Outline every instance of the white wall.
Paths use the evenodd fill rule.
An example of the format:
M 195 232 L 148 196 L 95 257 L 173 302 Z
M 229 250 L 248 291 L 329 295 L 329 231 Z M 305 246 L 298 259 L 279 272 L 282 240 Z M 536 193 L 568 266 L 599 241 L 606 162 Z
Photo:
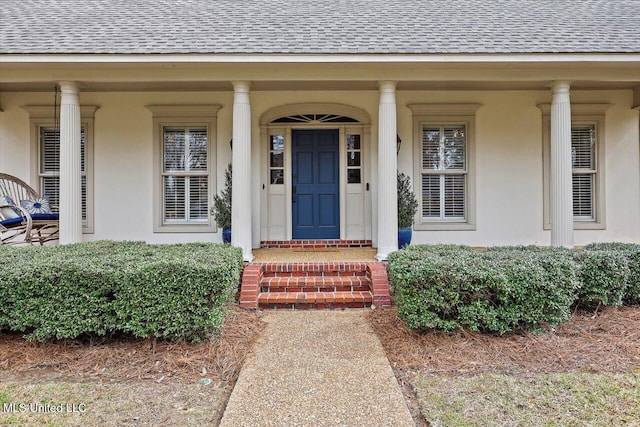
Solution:
M 535 105 L 550 102 L 550 93 L 546 91 L 399 91 L 397 96 L 398 114 L 398 133 L 403 141 L 399 159 L 399 168 L 413 177 L 413 124 L 411 112 L 405 105 L 412 103 L 481 103 L 476 119 L 475 177 L 476 181 L 476 231 L 414 231 L 414 243 L 460 243 L 478 246 L 501 244 L 549 244 L 551 234 L 543 229 L 542 132 L 541 112 Z M 218 112 L 216 177 L 218 189 L 223 185 L 225 168 L 230 159 L 231 124 L 233 92 L 81 92 L 80 103 L 100 106 L 95 115 L 94 158 L 95 234 L 85 236 L 86 240 L 111 239 L 145 240 L 151 242 L 220 241 L 219 233 L 153 233 L 153 163 L 152 116 L 145 104 L 219 104 L 224 107 Z M 632 91 L 573 91 L 572 102 L 593 102 L 614 104 L 606 113 L 606 230 L 580 230 L 575 232 L 575 244 L 580 245 L 593 241 L 621 241 L 640 242 L 640 168 L 638 111 L 631 109 Z M 33 173 L 31 169 L 29 115 L 19 106 L 52 104 L 53 93 L 3 92 L 0 99 L 0 170 L 29 180 Z M 269 108 L 289 103 L 327 102 L 348 104 L 366 110 L 372 118 L 371 134 L 372 148 L 370 168 L 375 178 L 376 163 L 378 91 L 291 91 L 287 92 L 252 92 L 251 97 L 254 153 L 260 140 L 259 117 Z M 260 212 L 260 170 L 267 161 L 254 154 L 253 207 L 255 213 Z M 254 234 L 260 231 L 259 215 L 253 223 Z M 375 179 L 372 179 L 373 205 L 375 209 Z M 374 234 L 376 221 L 373 212 Z

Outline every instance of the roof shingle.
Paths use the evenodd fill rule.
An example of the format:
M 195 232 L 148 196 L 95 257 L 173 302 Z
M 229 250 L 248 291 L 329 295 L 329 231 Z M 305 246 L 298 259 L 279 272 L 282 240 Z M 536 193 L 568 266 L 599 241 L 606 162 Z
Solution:
M 0 54 L 369 54 L 437 54 L 450 53 L 473 54 L 512 53 L 640 53 L 640 0 L 292 0 L 0 0 Z

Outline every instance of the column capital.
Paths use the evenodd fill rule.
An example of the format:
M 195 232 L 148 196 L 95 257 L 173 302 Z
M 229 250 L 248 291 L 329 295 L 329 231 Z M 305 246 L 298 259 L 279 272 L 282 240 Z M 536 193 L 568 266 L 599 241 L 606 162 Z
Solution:
M 552 81 L 554 82 L 550 82 L 548 86 L 551 87 L 552 93 L 553 94 L 568 94 L 570 91 L 571 82 L 569 81 Z
M 234 90 L 234 92 L 243 92 L 247 93 L 250 92 L 250 88 L 251 84 L 249 81 L 234 81 L 230 83 L 232 83 Z
M 393 81 L 379 81 L 378 83 L 378 87 L 381 93 L 394 93 L 396 89 L 397 82 Z
M 61 91 L 62 94 L 74 95 L 78 95 L 79 93 L 79 87 L 77 82 L 69 81 L 60 81 L 59 84 Z

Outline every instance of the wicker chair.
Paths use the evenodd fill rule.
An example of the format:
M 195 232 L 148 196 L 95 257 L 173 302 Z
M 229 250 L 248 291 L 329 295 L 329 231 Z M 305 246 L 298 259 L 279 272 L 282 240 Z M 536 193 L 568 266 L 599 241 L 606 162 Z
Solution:
M 59 227 L 59 218 L 57 213 L 30 213 L 20 204 L 24 200 L 36 200 L 40 198 L 39 194 L 31 187 L 23 181 L 11 175 L 0 173 L 0 244 L 38 243 L 42 245 L 46 242 L 58 239 Z M 10 205 L 9 201 L 15 202 Z

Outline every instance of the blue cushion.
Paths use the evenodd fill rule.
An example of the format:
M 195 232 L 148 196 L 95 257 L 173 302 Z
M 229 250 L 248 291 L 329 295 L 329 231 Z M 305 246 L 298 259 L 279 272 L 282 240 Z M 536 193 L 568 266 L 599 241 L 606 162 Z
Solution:
M 45 197 L 41 197 L 43 198 L 20 200 L 20 205 L 32 215 L 37 214 L 48 214 L 52 213 L 48 199 Z
M 22 217 L 18 217 L 16 218 L 12 218 L 0 221 L 0 225 L 1 225 L 8 228 L 8 227 L 13 226 L 19 224 L 23 221 L 24 218 Z
M 35 220 L 59 220 L 59 214 L 55 213 L 35 213 L 37 214 L 32 214 L 32 219 Z

